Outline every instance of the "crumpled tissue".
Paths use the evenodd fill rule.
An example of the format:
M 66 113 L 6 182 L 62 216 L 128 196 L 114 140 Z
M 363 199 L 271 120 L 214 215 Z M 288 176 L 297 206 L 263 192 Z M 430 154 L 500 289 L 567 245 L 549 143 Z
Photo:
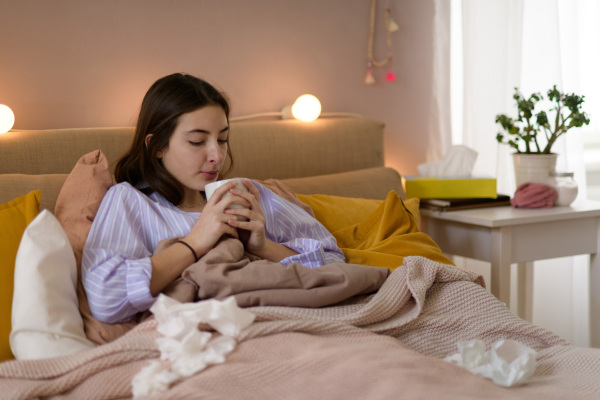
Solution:
M 240 332 L 254 321 L 255 315 L 237 306 L 235 298 L 231 297 L 221 301 L 215 300 L 207 300 L 194 303 L 181 303 L 167 296 L 161 294 L 150 310 L 154 315 L 158 323 L 157 331 L 164 336 L 156 339 L 161 355 L 159 359 L 170 362 L 170 368 L 165 368 L 164 364 L 159 361 L 152 361 L 150 365 L 144 368 L 134 377 L 132 382 L 134 398 L 139 398 L 163 392 L 180 379 L 194 374 L 212 364 L 225 362 L 225 356 L 235 348 L 236 342 L 235 338 Z M 200 331 L 197 326 L 201 323 L 207 323 L 221 335 L 214 335 L 210 332 Z
M 424 177 L 470 177 L 478 155 L 476 151 L 464 145 L 453 145 L 450 149 L 443 157 L 441 160 L 434 161 L 418 165 L 419 176 Z
M 470 341 L 462 341 L 457 344 L 459 352 L 453 355 L 446 357 L 445 361 L 451 362 L 468 370 L 473 373 L 493 380 L 495 384 L 507 387 L 515 386 L 526 383 L 527 379 L 535 372 L 536 366 L 536 351 L 527 346 L 513 340 L 501 340 L 493 344 L 489 351 L 485 351 L 485 343 L 479 340 L 472 340 Z

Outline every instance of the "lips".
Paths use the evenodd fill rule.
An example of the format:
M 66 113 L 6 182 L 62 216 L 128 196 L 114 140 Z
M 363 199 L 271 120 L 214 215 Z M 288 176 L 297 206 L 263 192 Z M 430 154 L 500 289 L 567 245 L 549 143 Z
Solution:
M 202 175 L 207 179 L 215 179 L 218 175 L 218 171 L 209 171 L 207 172 L 201 172 Z

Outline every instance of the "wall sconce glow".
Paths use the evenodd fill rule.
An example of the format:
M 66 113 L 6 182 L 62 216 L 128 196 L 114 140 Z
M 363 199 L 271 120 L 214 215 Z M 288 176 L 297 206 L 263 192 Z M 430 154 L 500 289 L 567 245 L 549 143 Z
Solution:
M 6 105 L 0 104 L 0 134 L 5 133 L 11 130 L 14 124 L 15 120 L 14 114 L 12 110 Z
M 297 119 L 307 122 L 313 121 L 318 118 L 321 112 L 321 105 L 319 100 L 315 96 L 308 94 L 304 94 L 297 99 L 292 106 L 291 111 L 293 116 Z

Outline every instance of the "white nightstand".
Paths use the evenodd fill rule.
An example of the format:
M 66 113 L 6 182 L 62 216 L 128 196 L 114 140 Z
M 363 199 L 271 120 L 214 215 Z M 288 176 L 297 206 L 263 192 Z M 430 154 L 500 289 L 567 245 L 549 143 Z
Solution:
M 421 229 L 435 241 L 445 253 L 491 262 L 491 293 L 510 307 L 510 263 L 518 263 L 518 314 L 523 317 L 530 317 L 531 313 L 533 279 L 531 268 L 525 268 L 525 263 L 537 260 L 585 254 L 590 254 L 590 342 L 593 347 L 600 347 L 600 201 L 577 201 L 569 207 L 555 207 L 547 209 L 519 209 L 508 206 L 444 212 L 421 209 Z

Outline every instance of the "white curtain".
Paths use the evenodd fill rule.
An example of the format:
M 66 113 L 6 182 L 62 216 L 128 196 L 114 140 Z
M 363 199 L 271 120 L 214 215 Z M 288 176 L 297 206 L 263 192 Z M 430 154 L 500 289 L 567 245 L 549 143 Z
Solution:
M 498 177 L 500 190 L 511 194 L 515 189 L 509 147 L 496 143 L 495 136 L 500 127 L 494 122 L 496 114 L 503 113 L 513 116 L 517 114 L 512 94 L 517 86 L 526 97 L 533 92 L 545 93 L 555 84 L 563 91 L 585 95 L 584 110 L 591 114 L 592 122 L 589 127 L 571 131 L 552 149 L 559 154 L 557 170 L 574 172 L 580 187 L 580 197 L 585 198 L 585 168 L 583 160 L 583 136 L 599 129 L 600 114 L 592 112 L 600 109 L 598 103 L 600 97 L 599 76 L 600 30 L 600 0 L 462 0 L 462 94 L 462 143 L 475 149 L 480 153 L 475 169 L 476 173 Z
M 495 137 L 500 127 L 494 122 L 496 114 L 503 113 L 514 116 L 516 111 L 513 95 L 516 86 L 527 96 L 533 92 L 540 92 L 546 97 L 546 91 L 556 84 L 560 91 L 585 95 L 584 111 L 589 112 L 592 123 L 587 127 L 570 131 L 552 150 L 559 154 L 557 170 L 574 172 L 580 189 L 578 199 L 586 197 L 586 178 L 583 154 L 585 135 L 598 134 L 600 129 L 600 87 L 598 78 L 600 54 L 600 0 L 450 0 L 452 4 L 452 100 L 452 112 L 453 142 L 467 145 L 479 152 L 473 174 L 497 177 L 499 193 L 514 194 L 515 186 L 510 147 L 496 143 Z M 570 301 L 566 318 L 571 319 L 573 330 L 570 334 L 562 334 L 578 344 L 587 344 L 587 270 L 586 257 L 573 257 L 541 270 L 536 262 L 536 291 L 560 282 Z M 547 301 L 536 293 L 535 302 Z M 538 308 L 534 304 L 534 323 Z M 543 281 L 544 277 L 555 282 Z
M 451 111 L 449 106 L 451 86 L 449 79 L 449 68 L 448 61 L 450 58 L 450 3 L 446 0 L 434 0 L 433 47 L 432 89 L 433 89 L 428 125 L 428 140 L 429 144 L 426 156 L 427 161 L 432 161 L 439 160 L 450 148 L 452 144 L 451 123 Z

